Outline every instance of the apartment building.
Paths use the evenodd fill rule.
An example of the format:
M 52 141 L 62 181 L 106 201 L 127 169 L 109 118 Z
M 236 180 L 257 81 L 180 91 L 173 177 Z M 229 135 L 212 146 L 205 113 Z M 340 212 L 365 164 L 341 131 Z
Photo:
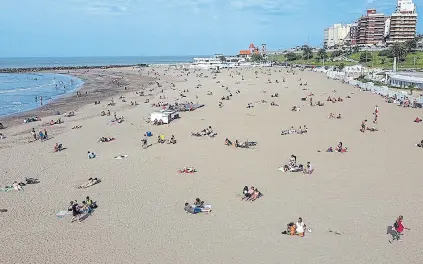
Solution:
M 351 25 L 349 24 L 344 25 L 340 24 L 334 24 L 334 25 L 324 30 L 324 46 L 328 48 L 333 48 L 331 47 L 339 46 L 344 44 L 344 42 L 349 35 Z
M 362 45 L 377 44 L 381 44 L 385 42 L 386 35 L 385 32 L 385 24 L 388 18 L 384 16 L 384 14 L 376 12 L 376 9 L 368 9 L 366 15 L 360 18 L 358 24 L 358 29 L 357 44 Z
M 414 39 L 416 37 L 417 21 L 417 16 L 416 7 L 412 0 L 398 0 L 396 11 L 392 15 L 390 19 L 389 36 L 387 43 L 390 44 L 397 42 L 403 42 Z

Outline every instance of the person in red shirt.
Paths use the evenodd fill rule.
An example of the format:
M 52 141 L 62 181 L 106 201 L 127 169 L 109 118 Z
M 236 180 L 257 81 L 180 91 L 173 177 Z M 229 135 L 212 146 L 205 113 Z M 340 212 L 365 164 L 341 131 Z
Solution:
M 393 237 L 392 240 L 389 240 L 390 243 L 396 239 L 397 241 L 401 241 L 400 236 L 404 229 L 410 230 L 410 229 L 404 226 L 403 221 L 403 217 L 401 214 L 397 219 L 392 229 L 394 231 L 392 234 Z

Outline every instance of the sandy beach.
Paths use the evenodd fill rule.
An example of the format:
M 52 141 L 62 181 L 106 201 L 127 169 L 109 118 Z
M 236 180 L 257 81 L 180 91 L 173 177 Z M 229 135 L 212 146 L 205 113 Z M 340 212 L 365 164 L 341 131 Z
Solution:
M 9 210 L 0 214 L 2 263 L 54 263 L 65 262 L 104 263 L 342 263 L 423 263 L 423 242 L 418 236 L 423 217 L 422 149 L 414 146 L 422 140 L 422 123 L 412 122 L 417 117 L 423 118 L 421 110 L 389 104 L 379 96 L 327 78 L 323 74 L 295 69 L 295 75 L 280 67 L 264 68 L 224 69 L 215 74 L 208 70 L 184 71 L 162 66 L 141 68 L 133 67 L 114 69 L 73 70 L 68 73 L 85 81 L 81 97 L 69 96 L 31 112 L 0 120 L 8 128 L 0 130 L 7 138 L 0 140 L 0 188 L 33 176 L 41 182 L 25 186 L 23 191 L 0 192 L 0 208 Z M 151 103 L 191 102 L 206 105 L 194 111 L 180 113 L 181 118 L 161 127 L 146 122 L 152 111 L 159 109 Z M 70 200 L 82 202 L 87 195 L 97 202 L 98 208 L 82 222 L 70 223 L 71 214 L 59 219 L 57 213 L 68 208 Z M 401 242 L 388 243 L 387 229 L 402 214 L 408 228 Z M 279 171 L 294 153 L 298 163 L 311 162 L 315 172 L 309 174 Z M 304 237 L 281 235 L 289 222 L 296 222 L 300 216 L 311 230 Z M 193 215 L 184 212 L 184 202 L 192 203 L 197 197 L 212 205 L 212 212 Z M 253 202 L 241 201 L 242 190 L 245 185 L 257 187 L 264 195 Z M 255 141 L 258 145 L 247 149 L 224 146 L 225 138 L 235 141 Z M 37 131 L 47 129 L 50 140 L 34 142 L 30 132 L 33 127 Z M 64 112 L 75 111 L 74 117 L 60 117 L 65 123 L 49 126 L 44 123 L 57 119 L 56 111 Z M 215 137 L 192 137 L 191 133 L 200 131 L 209 126 L 218 133 Z M 306 125 L 309 130 L 304 134 L 281 135 L 282 130 Z M 157 144 L 157 135 L 175 136 L 177 144 Z M 100 183 L 85 189 L 75 189 L 90 177 L 102 179 Z M 335 148 L 340 141 L 349 150 L 345 153 L 326 153 L 329 146 Z M 366 119 L 378 132 L 360 132 L 360 123 Z M 22 124 L 23 116 L 41 116 L 42 121 Z M 154 135 L 147 140 L 151 147 L 143 149 L 141 141 L 148 130 Z M 198 171 L 192 174 L 177 173 L 180 168 L 192 166 Z M 372 124 L 374 108 L 377 104 L 380 112 L 377 124 Z M 123 123 L 111 122 L 114 112 L 125 119 Z M 66 149 L 54 153 L 53 146 L 60 142 Z M 98 142 L 100 137 L 115 137 L 114 141 L 103 143 Z M 321 100 L 325 106 L 309 106 L 311 92 L 314 104 Z M 330 112 L 342 115 L 342 119 L 328 119 Z M 343 102 L 327 102 L 327 97 L 343 98 Z M 230 100 L 223 100 L 223 107 L 218 107 L 222 97 L 231 94 Z M 97 158 L 88 159 L 87 151 L 96 152 Z M 111 111 L 111 116 L 100 116 L 101 111 Z M 118 155 L 129 155 L 120 161 L 113 158 Z M 300 111 L 290 111 L 294 105 L 300 106 Z M 130 101 L 137 101 L 139 105 L 131 106 Z M 117 104 L 108 107 L 112 99 Z

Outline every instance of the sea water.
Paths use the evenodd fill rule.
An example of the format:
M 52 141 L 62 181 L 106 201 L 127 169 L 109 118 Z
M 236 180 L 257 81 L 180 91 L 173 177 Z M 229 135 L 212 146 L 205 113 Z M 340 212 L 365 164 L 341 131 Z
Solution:
M 34 109 L 48 103 L 50 101 L 59 97 L 75 91 L 84 83 L 81 79 L 65 75 L 45 73 L 38 73 L 18 74 L 0 73 L 0 116 L 10 115 L 13 114 Z
M 52 100 L 78 89 L 83 84 L 82 80 L 65 75 L 40 73 L 34 74 L 4 74 L 0 73 L 0 117 L 34 109 L 41 106 L 40 95 L 43 99 L 43 105 Z M 0 69 L 9 68 L 53 67 L 62 66 L 92 66 L 115 65 L 154 64 L 164 64 L 185 63 L 192 62 L 194 57 L 208 57 L 204 56 L 167 56 L 117 57 L 66 57 L 50 58 L 46 57 L 40 58 L 0 58 Z

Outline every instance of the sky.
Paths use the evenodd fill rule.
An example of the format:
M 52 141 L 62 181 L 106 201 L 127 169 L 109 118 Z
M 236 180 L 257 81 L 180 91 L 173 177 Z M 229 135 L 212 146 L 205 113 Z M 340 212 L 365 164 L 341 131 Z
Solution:
M 160 56 L 209 55 L 220 53 L 229 55 L 236 54 L 242 49 L 248 49 L 250 42 L 259 45 L 266 42 L 268 50 L 283 49 L 305 44 L 316 46 L 322 46 L 324 29 L 336 23 L 350 23 L 355 21 L 366 12 L 366 8 L 374 8 L 388 15 L 395 10 L 396 0 L 0 0 L 0 57 L 63 57 L 86 56 Z M 419 13 L 419 6 L 423 6 L 423 0 L 415 0 Z M 423 33 L 423 23 L 419 22 L 417 31 Z

